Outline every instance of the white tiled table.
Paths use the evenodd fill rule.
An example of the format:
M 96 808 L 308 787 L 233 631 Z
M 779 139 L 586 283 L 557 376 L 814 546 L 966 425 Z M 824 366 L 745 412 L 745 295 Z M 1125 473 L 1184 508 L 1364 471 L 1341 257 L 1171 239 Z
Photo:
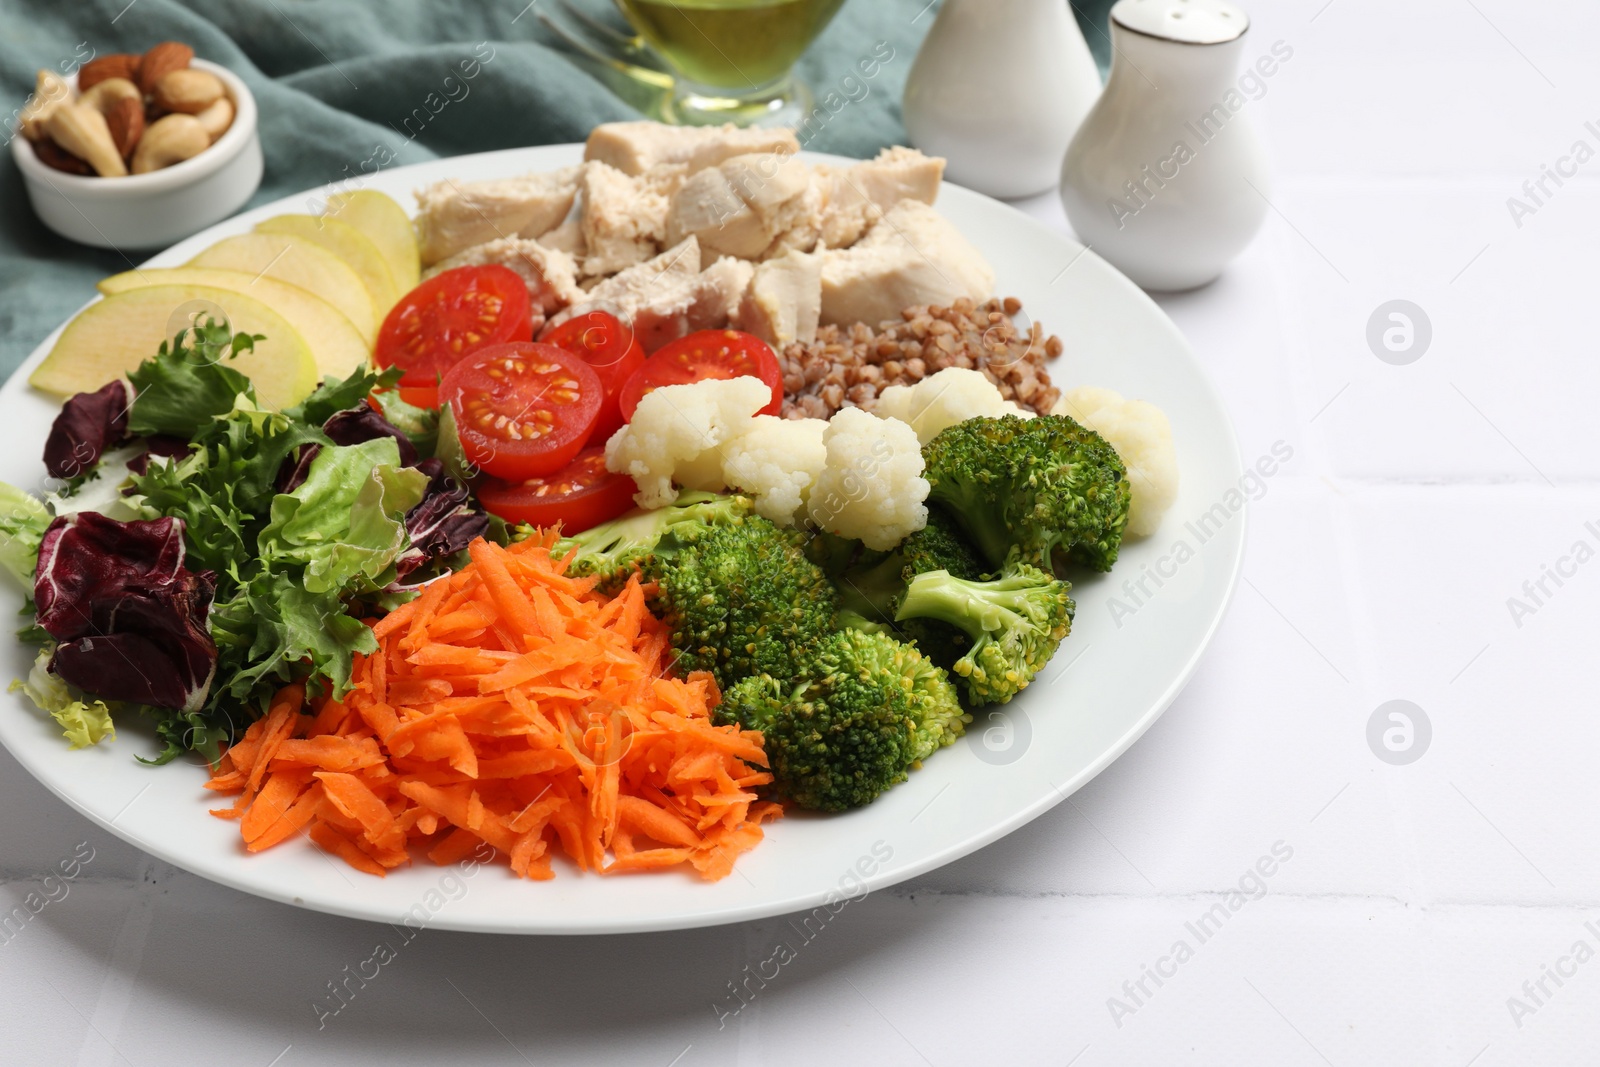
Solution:
M 1580 1064 L 1600 1061 L 1600 810 L 1600 719 L 1595 710 L 1600 563 L 1585 564 L 1518 626 L 1506 603 L 1581 540 L 1600 549 L 1597 429 L 1600 160 L 1594 161 L 1516 228 L 1504 201 L 1581 138 L 1600 148 L 1584 121 L 1600 118 L 1600 11 L 1593 4 L 1483 0 L 1298 0 L 1254 6 L 1259 47 L 1282 38 L 1296 51 L 1251 110 L 1269 137 L 1277 164 L 1276 210 L 1262 236 L 1217 285 L 1161 302 L 1188 335 L 1227 399 L 1247 459 L 1286 441 L 1297 457 L 1254 507 L 1244 586 L 1197 677 L 1157 726 L 1099 779 L 1040 820 L 969 858 L 851 906 L 725 1030 L 710 1009 L 743 965 L 768 955 L 782 920 L 694 932 L 594 939 L 519 939 L 427 932 L 322 1031 L 310 1004 L 341 965 L 370 955 L 372 927 L 247 898 L 151 860 L 76 817 L 0 752 L 0 909 L 10 910 L 83 840 L 97 851 L 83 878 L 0 949 L 0 1063 L 29 1065 L 353 1063 L 920 1064 Z M 1380 363 L 1363 340 L 1369 314 L 1395 297 L 1415 301 L 1433 322 L 1433 347 L 1410 367 Z M 1372 711 L 1396 697 L 1420 704 L 1434 728 L 1430 748 L 1410 766 L 1380 763 L 1365 740 Z M 1275 847 L 1293 855 L 1204 943 L 1190 928 Z M 1062 227 L 1052 197 L 1023 206 Z M 1164 960 L 1181 939 L 1193 956 Z

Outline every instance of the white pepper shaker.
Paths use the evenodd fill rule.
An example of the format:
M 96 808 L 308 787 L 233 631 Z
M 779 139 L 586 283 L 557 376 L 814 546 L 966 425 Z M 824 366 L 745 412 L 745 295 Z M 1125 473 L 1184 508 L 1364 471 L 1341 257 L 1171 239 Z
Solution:
M 1270 193 L 1266 156 L 1247 114 L 1248 98 L 1238 89 L 1238 69 L 1250 20 L 1243 10 L 1226 0 L 1121 0 L 1110 10 L 1115 55 L 1106 89 L 1079 129 L 1067 153 L 1061 175 L 1061 194 L 1066 213 L 1078 237 L 1144 289 L 1183 290 L 1209 283 L 1251 241 L 1266 215 Z
M 1047 191 L 1055 185 L 1066 146 L 1101 90 L 1098 70 L 1066 0 L 946 0 L 909 73 L 904 99 L 904 122 L 912 143 L 927 153 L 947 158 L 947 176 L 954 182 L 996 197 L 1022 197 Z

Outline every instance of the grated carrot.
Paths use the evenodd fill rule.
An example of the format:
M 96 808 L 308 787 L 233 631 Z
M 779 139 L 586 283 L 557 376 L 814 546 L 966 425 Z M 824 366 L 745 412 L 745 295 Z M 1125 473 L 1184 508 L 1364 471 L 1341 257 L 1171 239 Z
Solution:
M 307 707 L 302 686 L 287 687 L 273 699 L 269 712 L 225 752 L 206 788 L 238 799 L 213 815 L 237 819 L 248 851 L 261 851 L 302 834 L 358 869 L 378 875 L 409 861 L 412 845 L 437 864 L 458 863 L 486 843 L 502 853 L 517 876 L 553 878 L 552 856 L 562 853 L 579 868 L 609 874 L 684 866 L 710 881 L 730 874 L 736 857 L 762 840 L 761 823 L 782 813 L 778 804 L 761 800 L 755 788 L 770 782 L 760 734 L 712 724 L 711 712 L 721 697 L 710 675 L 669 676 L 669 633 L 646 608 L 646 591 L 635 577 L 614 598 L 595 593 L 593 580 L 569 578 L 548 534 L 503 549 L 481 539 L 470 546 L 471 565 L 430 584 L 422 595 L 372 625 L 379 651 L 356 659 L 350 692 Z

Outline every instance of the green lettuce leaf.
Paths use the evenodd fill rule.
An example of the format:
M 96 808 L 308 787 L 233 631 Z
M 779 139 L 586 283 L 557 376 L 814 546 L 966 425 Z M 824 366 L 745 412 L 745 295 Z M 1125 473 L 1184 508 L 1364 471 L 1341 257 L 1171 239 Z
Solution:
M 295 565 L 303 568 L 303 586 L 311 594 L 343 589 L 376 589 L 392 580 L 392 564 L 406 546 L 405 514 L 423 499 L 429 479 L 421 471 L 401 467 L 396 440 L 385 437 L 352 446 L 324 447 L 311 463 L 305 482 L 291 493 L 277 495 L 271 504 L 270 521 L 258 538 L 259 555 L 271 565 Z
M 310 677 L 313 693 L 321 690 L 324 680 L 336 695 L 342 695 L 349 685 L 354 654 L 375 652 L 377 645 L 368 626 L 348 613 L 337 591 L 319 594 L 305 589 L 296 576 L 282 572 L 264 574 L 238 591 L 228 602 L 215 605 L 211 618 L 212 633 L 219 646 L 218 682 L 233 703 L 254 709 L 245 723 L 261 711 L 273 691 L 292 680 Z
M 380 372 L 361 367 L 344 379 L 325 378 L 314 391 L 299 404 L 284 410 L 284 414 L 291 419 L 319 427 L 335 414 L 364 404 L 375 389 L 386 388 L 398 383 L 403 372 L 393 368 Z
M 0 481 L 0 565 L 31 591 L 38 552 L 43 535 L 52 520 L 51 512 L 32 494 Z
M 447 404 L 440 408 L 437 441 L 434 455 L 442 464 L 446 472 L 466 486 L 470 486 L 481 471 L 468 460 L 461 444 L 452 408 Z
M 441 411 L 412 405 L 401 398 L 398 391 L 391 390 L 374 394 L 384 417 L 410 439 L 422 458 L 432 458 L 436 453 L 440 439 Z
M 92 699 L 86 700 L 47 669 L 54 652 L 54 645 L 41 649 L 28 676 L 13 682 L 7 691 L 22 691 L 42 710 L 50 714 L 62 728 L 73 750 L 116 738 L 110 707 L 104 702 Z
M 128 376 L 136 392 L 129 414 L 128 430 L 133 436 L 163 434 L 192 439 L 212 419 L 230 412 L 241 395 L 254 402 L 254 389 L 243 374 L 222 362 L 252 348 L 261 337 L 232 333 L 226 322 L 208 321 L 193 328 L 192 343 L 185 345 L 186 331 L 179 331 L 171 344 L 163 342 L 157 355 L 145 361 Z

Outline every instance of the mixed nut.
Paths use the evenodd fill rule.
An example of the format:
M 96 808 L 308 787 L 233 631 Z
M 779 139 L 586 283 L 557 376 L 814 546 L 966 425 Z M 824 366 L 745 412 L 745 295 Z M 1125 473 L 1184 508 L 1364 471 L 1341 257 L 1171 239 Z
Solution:
M 193 48 L 168 40 L 139 55 L 119 53 L 97 57 L 79 69 L 77 91 L 52 70 L 39 70 L 35 92 L 20 115 L 20 128 L 42 162 L 62 172 L 86 176 L 119 177 L 156 171 L 196 156 L 220 138 L 235 119 L 235 105 L 220 77 L 192 66 Z

